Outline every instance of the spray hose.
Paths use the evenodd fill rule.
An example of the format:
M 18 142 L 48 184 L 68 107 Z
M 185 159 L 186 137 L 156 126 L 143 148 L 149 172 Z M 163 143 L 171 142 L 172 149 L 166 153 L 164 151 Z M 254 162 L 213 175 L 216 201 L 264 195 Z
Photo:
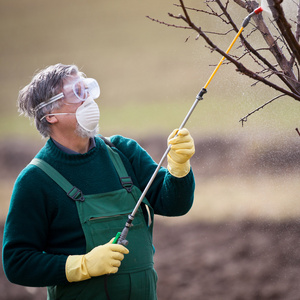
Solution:
M 128 233 L 138 209 L 142 202 L 145 196 L 153 182 L 157 174 L 169 152 L 172 149 L 170 144 L 162 157 L 149 181 L 139 199 L 135 207 L 132 212 L 128 217 L 127 221 L 124 228 L 123 228 L 122 232 L 118 232 L 113 242 L 113 243 L 117 243 L 125 246 L 129 243 L 126 239 Z M 203 99 L 203 95 L 207 92 L 207 88 L 213 78 L 221 65 L 225 58 L 224 56 L 223 56 L 203 88 L 200 91 L 197 95 L 195 101 L 186 116 L 179 128 L 178 131 L 182 129 L 185 125 L 193 112 L 199 101 Z M 249 24 L 250 20 L 255 14 L 259 14 L 263 11 L 263 7 L 258 7 L 245 18 L 240 29 L 226 51 L 227 55 L 245 27 Z

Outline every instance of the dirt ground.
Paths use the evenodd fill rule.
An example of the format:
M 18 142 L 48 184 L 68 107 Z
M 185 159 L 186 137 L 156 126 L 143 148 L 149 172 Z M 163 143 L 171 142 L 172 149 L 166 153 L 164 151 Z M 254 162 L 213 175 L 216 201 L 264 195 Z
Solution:
M 220 299 L 225 300 L 274 300 L 278 299 L 291 300 L 298 300 L 300 296 L 300 250 L 300 221 L 294 221 L 282 223 L 244 222 L 213 224 L 194 223 L 170 226 L 160 222 L 155 225 L 154 241 L 156 249 L 155 264 L 159 279 L 158 284 L 158 299 L 163 300 L 173 299 L 208 300 Z M 45 289 L 26 288 L 9 283 L 5 278 L 1 267 L 0 274 L 0 300 L 18 299 L 23 300 L 35 300 L 46 299 Z
M 294 222 L 270 224 L 271 223 L 245 222 L 213 225 L 197 223 L 171 228 L 159 225 L 156 230 L 156 246 L 157 250 L 156 267 L 159 275 L 158 294 L 160 299 L 218 299 L 229 300 L 278 299 L 293 300 L 300 299 L 299 273 L 300 259 L 299 244 L 300 222 Z
M 166 218 L 157 220 L 154 228 L 155 265 L 158 275 L 158 298 L 162 300 L 177 299 L 202 300 L 272 300 L 300 300 L 300 220 L 295 220 L 276 222 L 246 220 L 233 222 L 225 221 L 217 224 L 195 221 L 182 224 L 170 222 Z M 231 174 L 242 168 L 249 171 L 251 165 L 257 166 L 260 164 L 264 166 L 264 171 L 279 172 L 283 168 L 298 172 L 300 164 L 297 145 L 289 151 L 283 147 L 280 151 L 270 151 L 262 149 L 259 153 L 250 153 L 242 145 L 220 140 L 197 141 L 198 149 L 202 149 L 200 155 L 194 158 L 194 165 L 197 163 L 203 167 L 195 168 L 198 177 L 204 173 L 208 176 L 218 172 Z M 20 299 L 24 300 L 28 299 L 35 300 L 46 299 L 46 293 L 44 288 L 27 288 L 11 284 L 6 280 L 1 264 L 0 269 L 0 300 Z M 31 160 L 33 149 L 7 146 L 0 149 L 0 157 L 1 171 L 7 175 L 4 168 L 10 160 L 10 176 L 14 177 L 26 160 Z M 0 224 L 0 239 L 2 243 L 3 224 Z M 233 160 L 236 151 L 240 152 L 239 159 Z M 15 168 L 11 168 L 11 161 L 15 162 Z M 281 168 L 273 168 L 279 164 Z M 15 153 L 10 150 L 14 149 Z

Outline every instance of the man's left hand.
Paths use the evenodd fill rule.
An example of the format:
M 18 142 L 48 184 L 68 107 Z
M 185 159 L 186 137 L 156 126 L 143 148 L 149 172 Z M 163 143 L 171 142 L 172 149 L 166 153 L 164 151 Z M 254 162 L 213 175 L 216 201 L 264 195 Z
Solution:
M 194 155 L 195 151 L 194 142 L 192 137 L 187 129 L 183 128 L 178 133 L 178 129 L 176 129 L 172 132 L 168 138 L 168 145 L 171 145 L 171 149 L 168 155 L 168 169 L 171 174 L 176 177 L 180 178 L 185 176 L 189 173 L 190 169 L 190 158 Z M 177 137 L 176 135 L 177 132 Z

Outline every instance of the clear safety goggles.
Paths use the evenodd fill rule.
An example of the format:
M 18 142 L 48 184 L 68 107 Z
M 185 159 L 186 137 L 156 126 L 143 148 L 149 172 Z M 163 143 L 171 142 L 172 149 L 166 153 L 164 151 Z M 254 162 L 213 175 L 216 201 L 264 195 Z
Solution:
M 62 92 L 54 96 L 48 100 L 43 102 L 36 106 L 35 111 L 36 112 L 42 108 L 54 102 L 63 98 L 66 103 L 71 104 L 79 103 L 86 100 L 90 95 L 93 99 L 97 99 L 100 95 L 100 88 L 97 81 L 92 78 L 81 78 L 73 83 L 68 84 L 64 86 L 64 93 Z

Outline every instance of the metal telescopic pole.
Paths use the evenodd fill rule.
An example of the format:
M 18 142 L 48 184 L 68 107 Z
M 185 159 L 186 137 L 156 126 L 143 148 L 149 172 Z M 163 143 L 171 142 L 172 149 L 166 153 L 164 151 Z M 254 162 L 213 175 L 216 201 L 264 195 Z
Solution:
M 128 233 L 139 207 L 157 175 L 164 161 L 171 149 L 171 145 L 169 145 L 162 157 L 155 170 L 139 199 L 131 214 L 128 217 L 126 224 L 121 233 L 118 233 L 114 241 L 125 246 L 129 243 L 126 239 Z M 223 56 L 203 88 L 201 90 L 196 97 L 196 99 L 180 126 L 178 131 L 182 129 L 186 124 L 197 105 L 199 101 L 203 99 L 203 95 L 207 92 L 207 88 L 213 78 L 221 65 L 225 58 L 224 56 Z M 260 13 L 263 9 L 260 7 L 256 9 L 245 18 L 240 29 L 236 35 L 232 42 L 226 51 L 227 55 L 242 32 L 244 28 L 248 25 L 252 16 Z
M 129 243 L 126 239 L 127 235 L 138 209 L 142 202 L 145 197 L 145 196 L 157 175 L 164 161 L 171 149 L 171 145 L 169 145 L 162 157 L 155 170 L 153 174 L 147 184 L 136 205 L 132 212 L 129 216 L 124 228 L 119 236 L 118 240 L 118 244 L 121 244 L 125 246 Z M 185 125 L 196 107 L 199 101 L 203 99 L 202 97 L 205 92 L 206 94 L 206 89 L 202 89 L 197 96 L 195 101 L 186 116 L 179 128 L 178 131 L 182 129 Z

